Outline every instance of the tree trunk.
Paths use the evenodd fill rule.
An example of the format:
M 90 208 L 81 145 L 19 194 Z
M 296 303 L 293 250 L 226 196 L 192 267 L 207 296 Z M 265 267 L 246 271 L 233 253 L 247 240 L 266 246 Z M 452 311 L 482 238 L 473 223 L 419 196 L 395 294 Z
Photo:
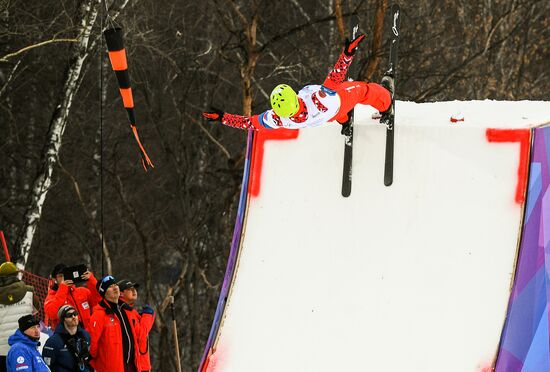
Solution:
M 346 34 L 343 17 L 341 0 L 335 0 L 334 9 L 338 31 L 342 40 L 344 40 L 346 36 Z
M 81 18 L 78 39 L 73 51 L 72 61 L 67 71 L 64 86 L 54 113 L 52 117 L 42 156 L 42 165 L 32 187 L 30 204 L 24 216 L 24 222 L 16 246 L 17 263 L 20 268 L 24 268 L 30 253 L 34 236 L 40 220 L 44 203 L 51 184 L 54 169 L 58 161 L 63 135 L 67 122 L 73 99 L 78 89 L 81 72 L 84 63 L 89 54 L 88 45 L 92 28 L 97 18 L 100 0 L 84 0 L 80 7 Z
M 373 30 L 373 34 L 369 60 L 367 65 L 364 71 L 360 75 L 360 80 L 371 81 L 373 76 L 377 70 L 380 62 L 380 52 L 382 45 L 382 39 L 384 19 L 388 6 L 388 0 L 379 0 L 378 3 L 375 18 Z
M 252 80 L 259 55 L 256 50 L 257 19 L 257 15 L 255 13 L 252 20 L 246 27 L 247 47 L 248 54 L 246 62 L 241 68 L 241 73 L 243 88 L 243 114 L 247 116 L 252 116 Z

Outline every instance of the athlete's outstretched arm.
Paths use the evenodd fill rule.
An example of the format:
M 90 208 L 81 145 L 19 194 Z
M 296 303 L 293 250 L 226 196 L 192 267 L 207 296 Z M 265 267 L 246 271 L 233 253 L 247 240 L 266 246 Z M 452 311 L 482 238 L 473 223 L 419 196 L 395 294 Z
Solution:
M 246 130 L 250 129 L 255 130 L 259 130 L 265 127 L 259 122 L 259 115 L 250 116 L 246 116 L 226 113 L 216 109 L 212 109 L 211 111 L 207 111 L 202 113 L 203 117 L 210 121 L 220 121 L 222 124 L 233 127 Z
M 223 124 L 234 128 L 259 130 L 262 126 L 258 120 L 258 115 L 250 116 L 246 116 L 233 114 L 229 114 L 219 110 L 213 109 L 210 111 L 206 111 L 202 113 L 202 116 L 206 118 L 209 121 L 219 121 Z

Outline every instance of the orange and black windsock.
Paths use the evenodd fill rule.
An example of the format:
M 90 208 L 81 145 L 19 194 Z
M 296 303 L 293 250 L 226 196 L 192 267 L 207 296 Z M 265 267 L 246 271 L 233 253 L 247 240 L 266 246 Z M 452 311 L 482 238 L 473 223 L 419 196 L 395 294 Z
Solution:
M 104 34 L 112 67 L 116 75 L 123 104 L 127 112 L 131 128 L 141 152 L 142 164 L 146 172 L 149 166 L 155 168 L 146 152 L 144 147 L 140 140 L 137 129 L 133 98 L 129 75 L 125 48 L 123 42 L 123 33 L 121 28 L 116 27 L 105 30 Z

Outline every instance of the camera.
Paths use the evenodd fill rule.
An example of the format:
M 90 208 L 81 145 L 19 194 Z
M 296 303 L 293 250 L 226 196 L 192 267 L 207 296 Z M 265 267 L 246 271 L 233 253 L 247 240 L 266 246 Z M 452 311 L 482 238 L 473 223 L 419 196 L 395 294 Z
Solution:
M 77 283 L 86 282 L 84 281 L 86 280 L 82 279 L 82 275 L 88 270 L 86 265 L 82 264 L 66 267 L 63 271 L 64 280 L 72 280 L 75 284 Z

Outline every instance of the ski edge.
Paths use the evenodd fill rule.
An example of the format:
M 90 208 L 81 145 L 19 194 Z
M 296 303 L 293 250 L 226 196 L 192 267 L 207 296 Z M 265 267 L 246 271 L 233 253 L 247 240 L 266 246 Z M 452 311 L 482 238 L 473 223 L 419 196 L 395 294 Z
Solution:
M 392 30 L 392 39 L 390 49 L 390 59 L 388 71 L 385 73 L 391 75 L 394 80 L 394 90 L 392 96 L 392 114 L 386 132 L 386 146 L 385 153 L 384 176 L 384 186 L 390 186 L 393 184 L 394 158 L 395 113 L 395 100 L 396 78 L 397 50 L 400 33 L 401 11 L 399 4 L 394 3 L 391 8 L 391 15 L 393 19 Z
M 342 196 L 347 198 L 351 195 L 352 185 L 353 156 L 353 134 L 354 110 L 352 110 L 348 113 L 350 124 L 350 135 L 345 137 L 344 146 L 345 144 L 344 151 L 343 170 L 342 177 L 342 187 L 341 192 Z M 351 28 L 351 36 L 352 38 L 356 37 L 359 31 L 359 20 L 357 16 L 353 15 L 350 22 Z

